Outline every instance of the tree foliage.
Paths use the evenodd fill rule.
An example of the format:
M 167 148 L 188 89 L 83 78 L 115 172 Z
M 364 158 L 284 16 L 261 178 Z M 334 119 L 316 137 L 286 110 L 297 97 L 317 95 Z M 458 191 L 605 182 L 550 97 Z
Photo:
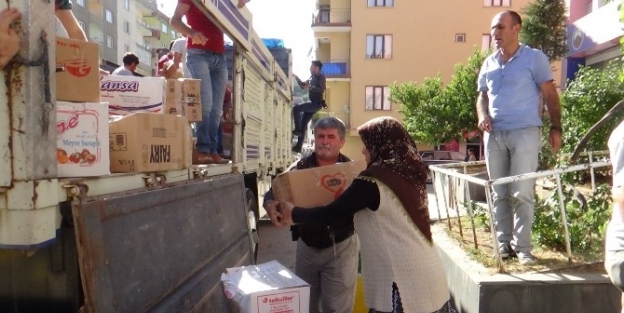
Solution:
M 477 96 L 476 87 L 477 76 L 483 61 L 488 53 L 475 49 L 466 64 L 456 64 L 454 73 L 449 83 L 445 85 L 439 76 L 424 79 L 420 84 L 414 82 L 396 83 L 391 86 L 391 102 L 403 104 L 400 111 L 404 117 L 404 123 L 408 131 L 415 140 L 423 143 L 434 144 L 459 138 L 466 133 L 475 129 L 477 120 L 475 106 Z
M 599 69 L 588 67 L 581 67 L 574 80 L 570 82 L 561 98 L 562 108 L 562 121 L 564 130 L 562 152 L 568 153 L 574 150 L 579 139 L 619 101 L 624 98 L 624 83 L 618 79 L 623 69 L 614 61 L 603 69 Z M 607 141 L 610 133 L 621 119 L 613 118 L 594 135 L 585 150 L 590 151 L 605 150 Z
M 548 56 L 551 62 L 566 56 L 567 52 L 566 9 L 566 0 L 535 0 L 522 10 L 524 16 L 520 36 L 520 41 L 534 48 L 542 50 Z

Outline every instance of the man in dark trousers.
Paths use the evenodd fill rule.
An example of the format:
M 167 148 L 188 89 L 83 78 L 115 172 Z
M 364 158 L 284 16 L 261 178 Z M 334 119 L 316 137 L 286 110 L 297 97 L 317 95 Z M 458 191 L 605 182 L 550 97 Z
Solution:
M 293 135 L 298 136 L 298 141 L 292 150 L 297 153 L 301 152 L 307 128 L 307 125 L 317 111 L 326 106 L 323 96 L 326 88 L 326 80 L 325 75 L 321 74 L 322 64 L 319 60 L 312 61 L 310 68 L 311 78 L 306 82 L 301 81 L 295 74 L 297 82 L 301 88 L 309 91 L 309 101 L 298 104 L 293 107 L 294 127 Z
M 354 308 L 358 261 L 358 238 L 355 233 L 352 215 L 350 218 L 336 222 L 329 227 L 323 225 L 307 224 L 296 225 L 291 228 L 293 239 L 297 241 L 297 246 L 295 270 L 295 274 L 311 285 L 310 296 L 310 313 L 320 313 L 319 301 L 323 312 L 342 313 L 352 313 Z M 341 162 L 349 162 L 349 158 L 340 153 L 340 149 L 344 146 L 346 134 L 346 128 L 343 122 L 334 117 L 326 117 L 319 119 L 314 126 L 315 143 L 314 153 L 292 164 L 288 170 L 294 170 L 326 166 Z M 264 207 L 272 221 L 276 221 L 276 214 L 279 204 L 274 197 L 271 189 L 264 196 Z M 307 186 L 295 186 L 300 189 Z

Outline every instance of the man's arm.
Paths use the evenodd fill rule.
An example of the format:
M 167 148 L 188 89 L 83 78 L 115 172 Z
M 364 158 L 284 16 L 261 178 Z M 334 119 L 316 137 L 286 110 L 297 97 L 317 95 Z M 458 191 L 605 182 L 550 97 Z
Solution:
M 71 9 L 60 9 L 56 10 L 55 14 L 58 19 L 66 30 L 68 34 L 69 38 L 84 41 L 88 41 L 86 35 L 83 30 L 78 23 Z
M 476 108 L 478 119 L 478 126 L 482 131 L 486 131 L 488 132 L 492 131 L 491 119 L 490 119 L 488 111 L 489 103 L 489 99 L 487 93 L 487 89 L 479 92 L 476 104 Z
M 549 135 L 549 143 L 554 154 L 560 149 L 562 140 L 561 137 L 562 133 L 561 122 L 561 111 L 560 106 L 559 97 L 552 80 L 544 82 L 540 85 L 540 89 L 548 111 L 549 117 L 551 123 L 551 127 Z

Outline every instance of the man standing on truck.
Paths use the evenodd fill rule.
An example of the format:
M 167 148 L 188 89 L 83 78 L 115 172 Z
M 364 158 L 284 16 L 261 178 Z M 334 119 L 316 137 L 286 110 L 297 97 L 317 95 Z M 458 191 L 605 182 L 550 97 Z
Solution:
M 312 118 L 314 114 L 326 106 L 323 96 L 326 88 L 326 80 L 325 75 L 321 74 L 322 64 L 319 60 L 314 60 L 310 66 L 311 78 L 305 82 L 301 81 L 296 75 L 294 75 L 300 87 L 309 91 L 309 101 L 298 104 L 293 107 L 294 126 L 293 135 L 298 136 L 298 140 L 292 151 L 300 154 L 302 148 L 307 128 L 307 125 Z
M 352 313 L 354 307 L 358 260 L 358 239 L 354 231 L 353 216 L 347 219 L 339 222 L 329 227 L 311 224 L 296 225 L 291 227 L 292 237 L 297 243 L 295 274 L 311 285 L 310 298 L 310 313 L 319 313 L 319 299 L 323 312 L 342 313 Z M 314 127 L 315 142 L 314 151 L 311 155 L 292 164 L 288 170 L 304 169 L 335 164 L 341 162 L 349 162 L 349 158 L 339 152 L 345 142 L 346 128 L 343 122 L 334 117 L 325 117 L 318 120 Z M 274 200 L 272 189 L 264 195 L 264 207 L 272 221 L 276 221 L 275 216 L 278 209 L 278 202 Z M 306 188 L 305 185 L 298 188 Z
M 173 27 L 187 38 L 187 56 L 186 65 L 192 77 L 201 80 L 202 121 L 196 124 L 197 143 L 193 155 L 193 164 L 208 164 L 212 163 L 225 164 L 229 162 L 217 153 L 218 140 L 217 135 L 219 128 L 228 75 L 225 57 L 224 38 L 224 32 L 208 18 L 192 0 L 179 0 L 170 22 Z M 238 8 L 244 7 L 247 1 L 238 0 Z M 185 15 L 188 25 L 181 20 Z
M 542 124 L 540 108 L 540 92 L 546 104 L 551 124 L 550 129 L 549 140 L 553 153 L 557 152 L 561 145 L 561 121 L 559 97 L 553 83 L 553 76 L 547 56 L 539 50 L 531 48 L 519 42 L 519 34 L 522 24 L 520 15 L 513 11 L 504 11 L 494 17 L 491 24 L 491 33 L 498 50 L 484 60 L 478 78 L 478 97 L 476 107 L 478 118 L 478 127 L 484 132 L 485 154 L 487 168 L 490 179 L 494 179 L 533 172 L 538 169 L 538 156 L 541 144 L 540 135 L 540 128 Z M 497 234 L 499 254 L 504 258 L 516 256 L 521 264 L 531 264 L 537 261 L 532 254 L 531 231 L 534 215 L 535 179 L 525 179 L 502 185 L 493 185 L 494 197 L 494 223 Z

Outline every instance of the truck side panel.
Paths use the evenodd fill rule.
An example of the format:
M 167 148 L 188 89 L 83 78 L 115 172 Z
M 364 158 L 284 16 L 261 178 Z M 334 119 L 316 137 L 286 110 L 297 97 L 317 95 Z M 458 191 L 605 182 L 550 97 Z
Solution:
M 98 313 L 153 312 L 186 312 L 200 301 L 209 290 L 219 283 L 220 275 L 226 267 L 241 263 L 251 264 L 253 260 L 246 215 L 245 191 L 242 174 L 216 177 L 205 180 L 180 183 L 160 189 L 95 199 L 87 199 L 71 204 L 78 246 L 78 252 L 86 304 L 90 312 Z M 214 297 L 223 297 L 217 292 Z

